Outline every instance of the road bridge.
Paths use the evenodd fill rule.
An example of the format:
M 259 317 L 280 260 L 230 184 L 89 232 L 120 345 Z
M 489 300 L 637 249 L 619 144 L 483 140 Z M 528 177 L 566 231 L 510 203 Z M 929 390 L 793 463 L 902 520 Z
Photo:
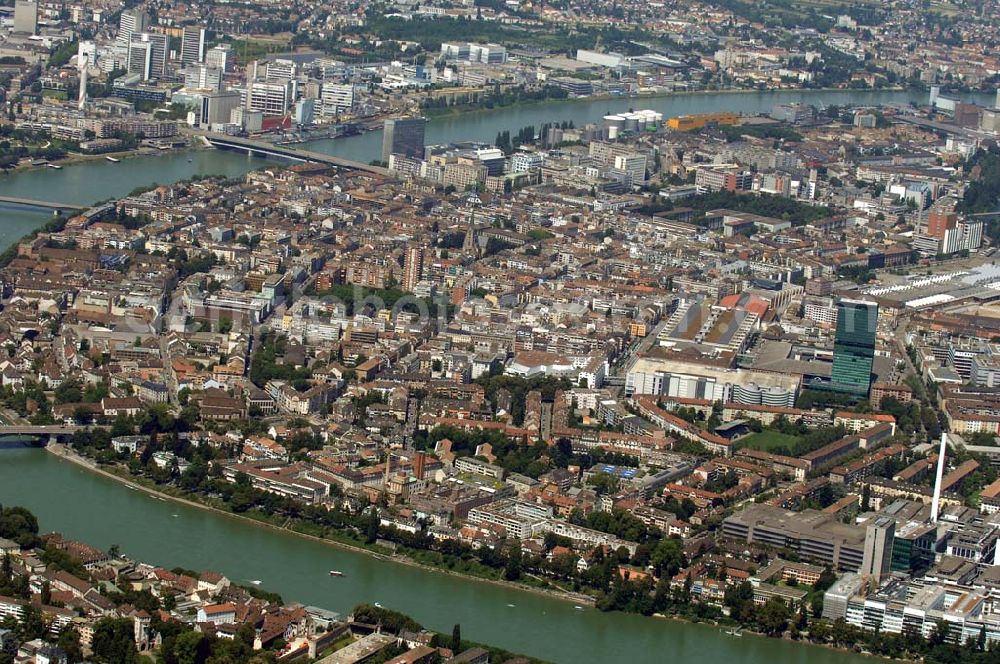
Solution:
M 211 145 L 217 148 L 237 150 L 266 157 L 284 159 L 302 163 L 319 163 L 349 170 L 361 171 L 383 176 L 390 176 L 391 172 L 385 168 L 322 153 L 300 149 L 287 145 L 278 145 L 273 143 L 211 132 L 195 132 L 200 135 Z
M 89 429 L 98 429 L 109 428 L 104 425 L 79 426 L 71 425 L 21 425 L 0 425 L 0 438 L 16 436 L 25 437 L 31 437 L 47 439 L 60 439 L 68 437 L 79 431 Z
M 89 207 L 89 205 L 58 202 L 0 195 L 0 203 L 6 203 L 34 207 L 45 208 L 57 211 L 74 210 L 81 210 Z

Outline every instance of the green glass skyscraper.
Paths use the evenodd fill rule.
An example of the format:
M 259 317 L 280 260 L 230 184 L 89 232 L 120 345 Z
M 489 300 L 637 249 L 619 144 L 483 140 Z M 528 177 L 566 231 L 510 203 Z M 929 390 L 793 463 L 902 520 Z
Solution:
M 837 321 L 830 389 L 865 396 L 869 393 L 876 337 L 878 313 L 878 303 L 850 300 L 840 300 L 837 306 Z

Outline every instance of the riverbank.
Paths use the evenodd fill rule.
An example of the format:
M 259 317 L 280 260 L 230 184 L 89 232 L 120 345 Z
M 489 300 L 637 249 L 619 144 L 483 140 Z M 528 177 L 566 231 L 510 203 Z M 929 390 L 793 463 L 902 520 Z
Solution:
M 775 638 L 729 637 L 711 625 L 670 620 L 652 620 L 638 614 L 575 609 L 567 602 L 489 584 L 479 584 L 448 575 L 431 574 L 405 565 L 390 565 L 375 558 L 255 527 L 240 520 L 221 518 L 215 513 L 160 499 L 88 471 L 40 449 L 0 450 L 0 503 L 31 508 L 45 528 L 104 549 L 116 545 L 131 557 L 161 566 L 224 572 L 235 583 L 265 588 L 307 605 L 322 606 L 346 616 L 357 604 L 375 602 L 414 617 L 429 629 L 449 633 L 454 623 L 461 622 L 463 637 L 561 664 L 584 662 L 628 662 L 632 664 L 662 664 L 665 652 L 678 661 L 691 659 L 749 664 L 872 664 L 871 660 L 848 652 L 809 647 Z M 344 570 L 345 578 L 333 579 L 327 574 L 330 569 Z
M 888 92 L 906 92 L 911 88 L 900 86 L 894 86 L 883 88 L 867 88 L 854 90 L 850 88 L 788 88 L 763 90 L 742 88 L 725 88 L 709 90 L 688 90 L 664 92 L 642 92 L 629 95 L 618 95 L 606 94 L 559 98 L 552 98 L 518 101 L 507 105 L 490 107 L 460 106 L 437 109 L 422 109 L 422 113 L 430 120 L 442 118 L 452 118 L 463 115 L 512 110 L 552 103 L 578 103 L 587 102 L 592 103 L 612 101 L 617 102 L 634 99 L 647 101 L 652 100 L 705 96 L 768 94 L 822 94 L 852 92 L 856 91 L 861 94 Z
M 149 485 L 146 481 L 131 475 L 122 475 L 100 466 L 61 443 L 49 443 L 45 449 L 58 458 L 71 463 L 83 469 L 153 497 L 223 516 L 236 521 L 263 527 L 272 531 L 291 535 L 345 551 L 364 555 L 375 560 L 390 562 L 426 572 L 432 572 L 467 581 L 474 581 L 520 592 L 526 592 L 578 606 L 585 605 L 593 608 L 595 598 L 571 592 L 540 588 L 514 582 L 481 577 L 418 562 L 400 554 L 392 554 L 324 537 L 319 537 L 293 529 L 224 510 L 196 499 L 187 498 L 162 491 Z M 733 628 L 745 635 L 769 641 L 778 640 L 805 647 L 817 646 L 831 652 L 855 655 L 872 660 L 908 662 L 913 660 L 887 658 L 858 652 L 856 649 L 792 638 L 788 633 L 776 638 L 729 621 L 712 620 L 708 621 L 693 620 L 680 614 L 656 613 L 650 616 L 638 617 L 661 619 L 672 623 L 721 629 Z
M 107 157 L 111 157 L 121 162 L 138 157 L 151 157 L 168 152 L 149 147 L 138 147 L 130 150 L 106 152 L 93 154 L 77 153 L 70 153 L 64 158 L 44 164 L 34 164 L 29 160 L 24 160 L 13 168 L 2 171 L 6 174 L 28 172 L 50 168 L 49 163 L 61 168 L 80 165 L 97 161 L 107 161 Z M 193 144 L 183 148 L 178 148 L 169 152 L 182 152 L 196 148 Z
M 421 570 L 492 585 L 518 591 L 527 592 L 577 605 L 594 606 L 594 597 L 567 591 L 541 588 L 505 580 L 485 578 L 418 562 L 400 554 L 393 554 L 385 550 L 375 550 L 341 541 L 317 536 L 231 512 L 189 497 L 182 497 L 153 488 L 143 481 L 130 475 L 124 476 L 100 467 L 93 461 L 78 454 L 64 444 L 51 442 L 44 448 L 60 459 L 70 462 L 84 469 L 155 497 L 198 509 L 211 512 L 240 521 L 327 545 L 343 550 L 361 554 L 379 560 L 391 562 Z
M 394 555 L 321 537 L 316 536 L 230 512 L 204 503 L 168 493 L 149 486 L 135 477 L 120 475 L 109 469 L 100 467 L 91 460 L 58 443 L 51 443 L 45 449 L 58 459 L 66 461 L 91 473 L 114 481 L 118 484 L 158 499 L 227 517 L 236 522 L 258 526 L 265 526 L 267 530 L 295 536 L 300 539 L 363 555 L 368 558 L 379 561 L 392 562 L 421 571 L 438 573 L 464 581 L 475 581 L 518 592 L 527 592 L 534 595 L 577 605 L 592 604 L 591 598 L 553 590 L 548 590 L 500 580 L 493 580 L 422 564 L 399 555 Z M 853 648 L 812 642 L 806 639 L 794 639 L 788 634 L 775 638 L 725 620 L 695 620 L 681 615 L 657 613 L 650 616 L 615 612 L 598 614 L 605 616 L 630 616 L 643 620 L 654 618 L 675 625 L 684 625 L 712 630 L 719 630 L 720 637 L 727 641 L 737 638 L 725 634 L 725 630 L 735 628 L 753 641 L 764 643 L 783 642 L 799 647 L 819 646 L 823 651 L 858 657 L 860 661 L 886 661 L 907 662 L 912 660 L 891 660 L 887 658 L 859 652 Z

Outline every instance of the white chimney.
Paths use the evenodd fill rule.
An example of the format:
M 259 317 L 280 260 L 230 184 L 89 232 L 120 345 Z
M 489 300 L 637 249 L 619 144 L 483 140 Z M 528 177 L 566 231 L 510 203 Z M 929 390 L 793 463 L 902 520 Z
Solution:
M 941 437 L 934 489 L 931 508 L 931 523 L 936 523 L 938 518 L 941 488 L 943 477 L 947 440 L 947 433 L 943 432 Z

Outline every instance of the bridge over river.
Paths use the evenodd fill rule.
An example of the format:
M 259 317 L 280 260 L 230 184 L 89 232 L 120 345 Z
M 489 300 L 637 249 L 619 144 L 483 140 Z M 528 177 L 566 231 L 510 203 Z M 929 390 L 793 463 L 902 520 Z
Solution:
M 12 425 L 2 424 L 0 428 L 0 438 L 15 437 L 24 437 L 39 438 L 46 442 L 51 439 L 59 440 L 70 436 L 80 430 L 100 428 L 109 428 L 104 425 L 75 426 L 71 425 L 22 425 L 18 424 Z
M 56 212 L 64 211 L 81 210 L 89 207 L 89 205 L 42 200 L 27 198 L 0 195 L 0 203 L 6 203 L 34 207 L 50 209 Z
M 386 168 L 372 165 L 327 154 L 300 149 L 287 145 L 278 145 L 274 143 L 227 135 L 213 132 L 195 131 L 194 134 L 202 137 L 211 145 L 218 148 L 244 151 L 248 153 L 267 157 L 278 158 L 305 163 L 316 163 L 329 165 L 344 169 L 367 172 L 374 174 L 389 177 L 392 173 Z

